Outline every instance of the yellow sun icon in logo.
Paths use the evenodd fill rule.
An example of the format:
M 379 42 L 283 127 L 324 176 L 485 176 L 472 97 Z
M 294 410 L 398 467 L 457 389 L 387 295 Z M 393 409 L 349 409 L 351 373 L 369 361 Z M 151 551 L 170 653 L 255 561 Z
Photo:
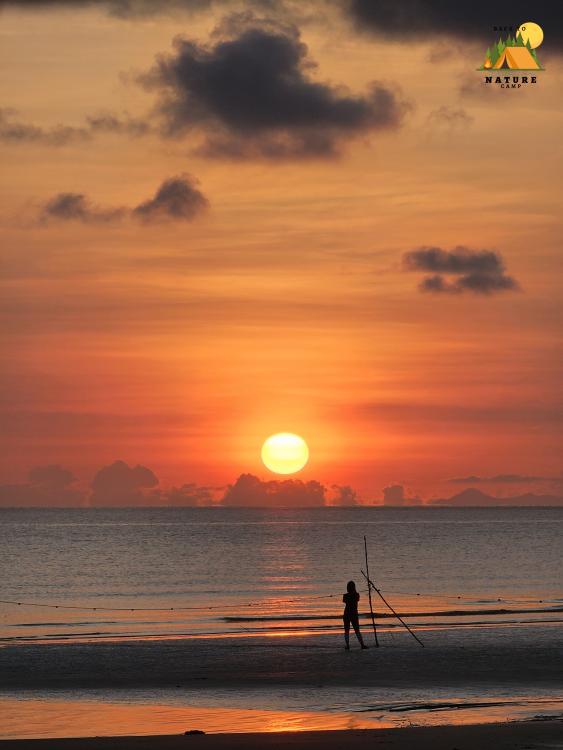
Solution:
M 529 47 L 535 49 L 542 44 L 544 36 L 543 30 L 539 24 L 529 21 L 524 23 L 519 27 L 518 31 L 520 34 L 525 45 L 529 41 Z

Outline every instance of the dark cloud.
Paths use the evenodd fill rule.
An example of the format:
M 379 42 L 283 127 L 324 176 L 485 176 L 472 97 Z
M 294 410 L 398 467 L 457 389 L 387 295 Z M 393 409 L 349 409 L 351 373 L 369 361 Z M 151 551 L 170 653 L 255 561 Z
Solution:
M 132 118 L 127 115 L 120 118 L 117 115 L 110 113 L 93 116 L 86 116 L 86 123 L 88 131 L 91 135 L 107 133 L 126 134 L 134 137 L 138 137 L 146 135 L 151 132 L 151 125 L 144 120 L 137 118 Z
M 448 273 L 457 274 L 478 272 L 491 273 L 498 273 L 504 270 L 502 260 L 496 252 L 485 250 L 475 251 L 458 245 L 453 251 L 447 251 L 437 247 L 425 247 L 406 253 L 403 257 L 403 262 L 406 270 Z
M 515 279 L 503 273 L 496 274 L 478 273 L 463 275 L 453 284 L 454 292 L 459 292 L 468 291 L 480 294 L 488 295 L 503 291 L 517 291 L 521 288 Z
M 543 482 L 559 482 L 563 481 L 563 477 L 554 477 L 527 475 L 511 474 L 500 474 L 489 477 L 484 477 L 473 475 L 462 477 L 457 477 L 446 480 L 450 483 L 457 484 L 475 484 L 479 483 L 502 484 L 517 484 Z
M 160 0 L 156 2 L 152 0 L 0 0 L 0 9 L 13 7 L 26 10 L 47 9 L 54 9 L 100 7 L 114 15 L 126 17 L 134 15 L 145 15 L 152 4 L 156 10 L 160 6 L 167 6 L 182 5 L 181 0 Z M 183 0 L 186 6 L 198 4 L 203 4 L 204 0 Z M 211 5 L 211 0 L 207 0 L 206 5 Z
M 347 485 L 341 485 L 333 484 L 330 488 L 334 491 L 334 495 L 330 499 L 329 505 L 344 506 L 357 506 L 359 503 L 356 491 L 351 487 Z
M 555 42 L 560 43 L 562 39 L 562 13 L 560 3 L 548 2 L 532 7 L 524 0 L 498 0 L 493 3 L 482 0 L 475 0 L 469 3 L 457 3 L 444 0 L 344 0 L 344 4 L 358 29 L 369 31 L 388 39 L 419 39 L 423 41 L 434 41 L 437 37 L 450 36 L 466 40 L 487 41 L 494 35 L 493 26 L 512 25 L 515 29 L 532 16 L 534 21 L 540 24 Z
M 80 505 L 83 499 L 83 494 L 73 486 L 75 478 L 71 472 L 58 465 L 38 466 L 31 469 L 28 476 L 28 483 L 5 485 L 0 485 L 0 507 L 67 506 Z
M 498 0 L 494 3 L 479 0 L 463 4 L 439 0 L 199 0 L 0 0 L 0 8 L 15 7 L 28 10 L 47 8 L 77 8 L 100 7 L 112 16 L 129 19 L 181 12 L 191 14 L 251 9 L 281 18 L 290 18 L 301 21 L 312 19 L 318 23 L 328 17 L 334 23 L 333 9 L 339 10 L 352 21 L 358 30 L 392 40 L 398 39 L 432 41 L 445 37 L 486 42 L 491 36 L 493 26 L 511 25 L 515 28 L 532 16 L 533 20 L 549 31 L 550 39 L 559 44 L 562 38 L 561 6 L 556 2 L 545 2 L 530 10 L 529 0 Z
M 155 474 L 149 469 L 141 465 L 131 468 L 123 461 L 118 460 L 112 464 L 104 467 L 97 472 L 92 481 L 92 493 L 90 497 L 90 504 L 97 506 L 134 506 L 150 504 L 154 504 L 154 499 L 145 491 L 156 487 L 159 481 Z
M 173 54 L 159 56 L 153 69 L 138 79 L 147 88 L 159 93 L 157 111 L 165 137 L 180 137 L 190 131 L 205 131 L 205 140 L 198 150 L 208 156 L 240 158 L 257 156 L 274 159 L 302 157 L 324 157 L 338 154 L 344 142 L 354 137 L 385 129 L 395 129 L 399 126 L 408 107 L 392 89 L 378 82 L 373 82 L 364 96 L 350 94 L 339 87 L 313 80 L 311 73 L 314 66 L 296 28 L 271 22 L 242 29 L 233 38 L 222 38 L 209 47 L 180 37 L 175 40 Z
M 281 480 L 263 481 L 251 474 L 242 474 L 233 485 L 229 485 L 221 503 L 228 506 L 279 507 L 286 507 L 321 506 L 325 505 L 325 488 L 318 482 L 314 481 L 304 482 L 300 480 Z
M 108 6 L 109 12 L 113 15 L 124 18 L 149 16 L 178 11 L 184 11 L 190 13 L 196 13 L 208 11 L 217 8 L 221 9 L 225 6 L 229 6 L 233 4 L 233 0 L 101 0 Z
M 403 266 L 405 270 L 432 274 L 423 279 L 419 285 L 420 291 L 438 294 L 459 294 L 465 292 L 488 295 L 503 291 L 516 291 L 520 288 L 516 280 L 505 273 L 505 267 L 501 255 L 491 250 L 472 250 L 466 247 L 459 246 L 450 251 L 437 247 L 425 247 L 405 253 L 403 257 Z M 446 279 L 445 274 L 451 277 Z
M 100 7 L 112 15 L 123 18 L 131 18 L 158 15 L 178 11 L 186 11 L 190 13 L 204 12 L 216 8 L 222 8 L 237 4 L 235 0 L 0 0 L 0 9 L 6 7 L 15 7 L 27 9 L 66 8 L 77 8 Z M 246 0 L 252 4 L 261 5 L 257 0 Z
M 383 490 L 383 504 L 386 505 L 399 506 L 420 505 L 422 502 L 418 496 L 412 497 L 407 497 L 404 486 L 399 484 L 387 486 Z
M 180 176 L 165 180 L 152 198 L 138 205 L 133 211 L 133 215 L 143 221 L 149 222 L 168 218 L 189 221 L 208 208 L 208 201 L 196 186 L 197 182 L 189 175 L 185 174 Z
M 126 134 L 134 137 L 148 134 L 151 130 L 151 126 L 143 120 L 131 118 L 127 115 L 121 118 L 113 114 L 105 114 L 94 116 L 88 116 L 84 125 L 80 126 L 71 126 L 59 124 L 49 128 L 39 126 L 19 120 L 17 111 L 7 108 L 0 108 L 0 142 L 16 145 L 21 144 L 36 144 L 59 147 L 87 141 L 99 134 L 109 133 Z
M 208 200 L 196 186 L 197 182 L 191 175 L 184 174 L 164 181 L 152 198 L 131 209 L 123 207 L 111 208 L 102 208 L 92 203 L 83 193 L 60 193 L 51 199 L 44 205 L 40 215 L 40 221 L 47 222 L 51 220 L 66 221 L 77 221 L 88 224 L 100 224 L 116 222 L 129 217 L 148 223 L 169 220 L 191 221 L 208 207 Z
M 437 275 L 424 278 L 419 285 L 420 291 L 436 294 L 458 294 L 468 291 L 476 294 L 489 295 L 503 291 L 515 291 L 519 289 L 519 285 L 512 277 L 502 274 L 473 273 L 461 276 L 452 282 L 445 280 L 443 276 Z
M 28 143 L 35 143 L 52 146 L 62 146 L 70 143 L 88 140 L 92 136 L 89 128 L 58 125 L 51 128 L 44 128 L 15 119 L 18 113 L 12 109 L 4 108 L 0 111 L 0 141 L 14 145 Z
M 79 221 L 85 223 L 102 224 L 120 220 L 127 212 L 124 208 L 108 209 L 102 209 L 91 202 L 84 194 L 76 193 L 60 193 L 46 203 L 41 213 L 41 220 L 54 219 L 64 221 Z
M 342 0 L 182 0 L 0 0 L 0 8 L 15 7 L 28 10 L 54 8 L 83 8 L 94 7 L 101 8 L 111 16 L 124 19 L 141 19 L 153 16 L 164 15 L 174 16 L 179 14 L 192 16 L 197 14 L 225 12 L 247 14 L 251 12 L 266 13 L 273 18 L 286 19 L 290 18 L 297 22 L 318 22 L 327 18 L 330 8 L 340 4 Z
M 443 276 L 437 275 L 426 277 L 420 282 L 419 287 L 421 291 L 433 293 L 444 293 L 454 291 L 451 284 L 444 280 Z

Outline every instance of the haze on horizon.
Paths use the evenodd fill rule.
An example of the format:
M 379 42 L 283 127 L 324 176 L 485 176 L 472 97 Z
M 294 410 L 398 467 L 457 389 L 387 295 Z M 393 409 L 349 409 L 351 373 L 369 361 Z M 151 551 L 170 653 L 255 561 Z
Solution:
M 0 494 L 47 482 L 65 492 L 97 492 L 92 480 L 118 459 L 155 474 L 163 492 L 188 486 L 196 493 L 229 485 L 245 473 L 272 480 L 260 461 L 260 446 L 269 434 L 286 431 L 304 436 L 310 449 L 310 463 L 294 478 L 323 484 L 334 498 L 346 487 L 363 500 L 383 497 L 383 488 L 402 487 L 410 498 L 447 497 L 469 486 L 494 495 L 561 494 L 561 170 L 556 168 L 561 129 L 561 32 L 548 8 L 536 19 L 546 31 L 537 85 L 516 91 L 485 88 L 479 71 L 493 21 L 469 8 L 452 8 L 445 17 L 389 19 L 387 28 L 366 3 L 280 3 L 276 12 L 259 2 L 161 2 L 161 13 L 150 13 L 146 2 L 0 2 L 2 107 L 0 113 L 2 263 L 1 332 L 2 337 Z M 144 474 L 135 492 L 155 489 Z M 514 4 L 511 14 L 530 13 Z

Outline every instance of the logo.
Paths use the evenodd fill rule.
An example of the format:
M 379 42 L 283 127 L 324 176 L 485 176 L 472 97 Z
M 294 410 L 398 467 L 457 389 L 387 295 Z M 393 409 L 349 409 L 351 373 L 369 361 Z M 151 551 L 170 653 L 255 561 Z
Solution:
M 532 71 L 543 70 L 536 53 L 536 49 L 541 45 L 544 37 L 542 28 L 536 23 L 529 21 L 521 25 L 518 29 L 515 36 L 508 35 L 505 39 L 500 38 L 497 42 L 487 49 L 484 62 L 479 70 L 491 71 L 508 69 L 513 70 Z

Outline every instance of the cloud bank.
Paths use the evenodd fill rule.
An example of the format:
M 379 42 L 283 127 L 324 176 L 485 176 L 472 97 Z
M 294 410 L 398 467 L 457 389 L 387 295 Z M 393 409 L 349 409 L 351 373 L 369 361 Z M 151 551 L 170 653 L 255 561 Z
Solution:
M 89 486 L 79 487 L 71 471 L 59 465 L 53 464 L 35 467 L 30 470 L 25 483 L 0 485 L 0 507 L 198 507 L 222 505 L 228 507 L 313 507 L 334 506 L 349 507 L 361 505 L 354 490 L 349 485 L 331 485 L 330 493 L 317 481 L 304 482 L 296 479 L 264 481 L 251 474 L 241 474 L 235 483 L 226 488 L 201 486 L 194 483 L 187 483 L 177 487 L 161 488 L 156 474 L 144 465 L 130 466 L 120 459 L 98 470 Z M 536 495 L 531 493 L 501 498 L 488 495 L 474 488 L 468 488 L 450 498 L 428 500 L 430 505 L 511 505 L 530 506 L 539 505 L 562 506 L 563 498 L 559 495 Z M 487 477 L 450 478 L 449 483 L 458 484 L 483 482 L 516 484 L 531 481 L 549 481 L 561 485 L 561 477 L 540 477 L 510 474 Z M 383 506 L 417 506 L 423 503 L 420 497 L 411 495 L 402 484 L 391 484 L 383 489 Z

